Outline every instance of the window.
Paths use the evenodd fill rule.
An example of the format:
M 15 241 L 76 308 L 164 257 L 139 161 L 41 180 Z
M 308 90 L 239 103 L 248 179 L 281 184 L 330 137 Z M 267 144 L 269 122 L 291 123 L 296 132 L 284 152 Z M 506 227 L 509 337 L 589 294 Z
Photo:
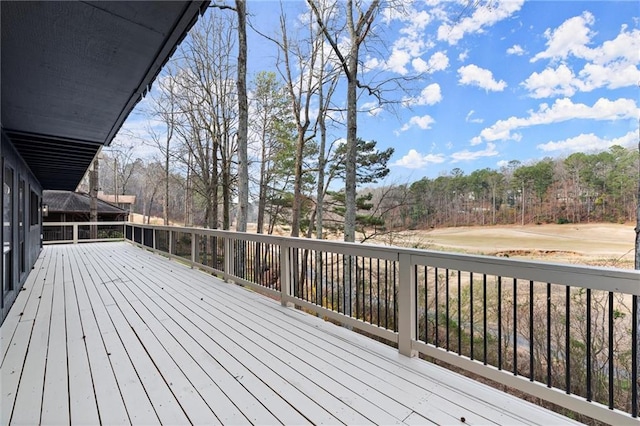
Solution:
M 32 226 L 40 224 L 40 198 L 37 193 L 31 190 L 30 199 L 30 225 Z

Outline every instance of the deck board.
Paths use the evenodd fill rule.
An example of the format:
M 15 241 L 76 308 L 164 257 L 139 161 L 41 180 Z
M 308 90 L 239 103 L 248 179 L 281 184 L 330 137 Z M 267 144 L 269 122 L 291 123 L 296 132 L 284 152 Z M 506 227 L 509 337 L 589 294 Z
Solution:
M 2 424 L 68 423 L 77 424 L 216 424 L 362 424 L 366 423 L 397 424 L 459 423 L 463 416 L 467 424 L 561 424 L 571 420 L 429 363 L 399 355 L 396 349 L 292 308 L 283 308 L 278 302 L 125 243 L 94 243 L 84 245 L 46 246 L 0 331 L 2 338 L 2 396 L 0 410 Z

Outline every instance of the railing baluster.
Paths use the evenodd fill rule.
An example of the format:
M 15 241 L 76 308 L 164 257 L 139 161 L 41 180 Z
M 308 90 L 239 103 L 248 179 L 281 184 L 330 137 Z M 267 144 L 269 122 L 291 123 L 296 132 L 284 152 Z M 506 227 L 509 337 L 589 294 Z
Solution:
M 530 279 L 529 286 L 529 363 L 530 367 L 529 376 L 530 381 L 533 382 L 534 380 L 534 281 Z
M 615 319 L 614 312 L 614 301 L 613 292 L 609 292 L 608 295 L 609 315 L 608 322 L 608 371 L 609 375 L 608 388 L 608 405 L 610 409 L 614 409 L 614 350 L 614 323 Z
M 393 301 L 394 327 L 394 331 L 397 332 L 398 330 L 398 320 L 399 312 L 398 314 L 397 296 L 398 292 L 397 285 L 397 262 L 392 260 L 393 274 Z
M 450 349 L 450 308 L 449 304 L 450 296 L 450 290 L 449 286 L 450 272 L 448 268 L 446 269 L 445 292 L 445 315 L 446 315 L 445 319 L 446 341 L 446 350 L 449 351 Z
M 424 323 L 425 329 L 425 340 L 424 338 L 425 343 L 429 343 L 428 326 L 429 321 L 428 290 L 428 285 L 429 281 L 428 276 L 428 268 L 425 264 L 424 269 L 424 277 L 425 275 L 424 284 L 424 301 L 425 319 Z
M 517 342 L 518 338 L 517 331 L 517 280 L 515 277 L 513 280 L 513 372 L 516 377 L 518 374 L 518 363 L 517 365 L 518 360 L 517 351 L 518 353 Z
M 635 295 L 632 298 L 632 351 L 631 355 L 632 359 L 632 370 L 631 377 L 639 377 L 638 365 L 639 361 L 639 348 L 640 342 L 638 339 L 640 331 L 640 297 Z M 639 414 L 638 413 L 639 398 L 638 393 L 638 380 L 632 380 L 631 405 L 631 409 L 632 417 L 637 418 Z
M 488 336 L 487 325 L 487 275 L 483 273 L 483 361 L 484 365 L 487 365 L 487 340 Z
M 380 307 L 381 303 L 380 292 L 380 260 L 378 257 L 377 262 L 376 273 L 377 295 L 377 326 L 380 327 Z
M 571 393 L 571 376 L 570 372 L 571 352 L 570 346 L 571 346 L 570 328 L 571 324 L 570 311 L 571 313 L 570 304 L 570 286 L 566 286 L 565 307 L 565 322 L 566 326 L 565 339 L 565 383 L 566 393 L 569 394 Z
M 439 280 L 438 269 L 436 266 L 435 271 L 435 343 L 434 341 L 436 347 L 439 347 L 439 311 L 438 313 L 439 307 L 439 296 L 438 298 L 439 290 Z
M 586 339 L 585 343 L 586 347 L 586 397 L 587 401 L 591 401 L 593 396 L 592 393 L 592 363 L 591 354 L 592 346 L 591 313 L 592 298 L 591 289 L 586 289 Z
M 546 331 L 546 339 L 547 361 L 547 387 L 550 388 L 552 387 L 552 371 L 551 348 L 551 284 L 547 282 L 546 314 L 547 312 Z
M 372 276 L 373 270 L 372 265 L 373 259 L 369 258 L 369 312 L 369 323 L 373 324 L 373 300 L 372 295 L 373 297 L 373 292 L 371 287 L 373 284 Z
M 420 317 L 419 310 L 419 305 L 418 300 L 419 296 L 418 275 L 418 266 L 414 264 L 413 269 L 414 280 L 413 278 L 414 285 L 414 291 L 415 295 L 414 300 L 414 308 L 416 313 L 415 317 L 416 338 L 419 339 L 419 315 Z
M 498 306 L 497 310 L 498 320 L 498 339 L 497 337 L 498 343 L 498 367 L 497 365 L 498 370 L 502 370 L 502 276 L 498 276 L 497 290 L 498 298 Z
M 358 258 L 356 255 L 355 260 L 356 281 L 355 284 L 356 293 L 355 295 L 356 299 L 355 304 L 356 309 L 355 312 L 355 317 L 359 319 L 359 307 L 360 309 L 359 303 L 360 299 L 359 294 L 359 286 L 358 279 L 359 271 Z
M 389 293 L 388 289 L 389 285 L 388 274 L 389 268 L 388 264 L 388 260 L 385 260 L 384 280 L 385 284 L 385 328 L 388 329 L 388 325 L 389 303 Z
M 470 359 L 473 360 L 475 359 L 474 348 L 474 289 L 474 283 L 473 272 L 469 272 L 470 286 L 470 349 L 469 347 L 470 353 Z
M 457 300 L 458 298 L 457 305 L 457 312 L 458 310 L 457 319 L 457 335 L 458 355 L 461 355 L 461 349 L 462 351 L 461 344 L 462 340 L 461 339 L 462 330 L 461 315 L 461 272 L 459 269 L 457 272 L 458 276 L 457 283 L 457 289 L 458 293 Z

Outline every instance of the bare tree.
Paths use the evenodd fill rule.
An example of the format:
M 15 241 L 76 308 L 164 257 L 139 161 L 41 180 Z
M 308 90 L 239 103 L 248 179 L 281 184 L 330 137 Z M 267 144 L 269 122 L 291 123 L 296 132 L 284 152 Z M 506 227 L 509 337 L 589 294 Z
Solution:
M 335 36 L 329 29 L 326 21 L 319 9 L 317 0 L 307 0 L 316 18 L 319 27 L 338 58 L 347 81 L 347 133 L 346 142 L 347 150 L 345 176 L 345 201 L 346 205 L 345 216 L 344 241 L 355 241 L 356 211 L 356 169 L 357 109 L 358 69 L 360 48 L 367 37 L 380 7 L 380 0 L 372 0 L 364 11 L 364 3 L 356 0 L 347 0 L 345 7 L 346 17 L 346 23 L 349 39 L 349 52 L 344 56 Z M 357 12 L 357 20 L 353 13 Z

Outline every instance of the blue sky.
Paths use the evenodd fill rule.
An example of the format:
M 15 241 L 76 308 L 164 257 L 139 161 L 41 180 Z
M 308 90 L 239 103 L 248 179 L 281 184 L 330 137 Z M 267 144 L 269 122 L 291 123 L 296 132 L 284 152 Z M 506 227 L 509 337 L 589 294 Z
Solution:
M 637 146 L 638 134 L 640 79 L 640 3 L 633 1 L 530 1 L 513 0 L 482 2 L 483 6 L 460 15 L 464 3 L 429 1 L 407 2 L 406 14 L 386 13 L 378 17 L 374 31 L 381 37 L 375 55 L 365 53 L 362 58 L 367 72 L 362 76 L 409 77 L 421 74 L 421 79 L 410 84 L 411 98 L 400 92 L 388 94 L 389 98 L 404 102 L 393 111 L 378 109 L 373 97 L 361 96 L 359 106 L 364 112 L 359 115 L 358 131 L 360 138 L 377 140 L 379 148 L 395 147 L 389 180 L 398 182 L 413 181 L 425 176 L 433 178 L 459 167 L 466 173 L 483 168 L 498 169 L 512 159 L 525 163 L 546 157 L 564 157 L 576 151 L 589 152 L 604 150 L 614 144 L 630 147 Z M 280 2 L 250 0 L 247 9 L 253 24 L 266 34 L 276 34 Z M 272 46 L 253 32 L 249 39 L 249 73 L 275 69 Z M 283 2 L 289 20 L 295 21 L 306 6 L 302 1 Z M 342 137 L 345 129 L 334 129 L 334 138 Z M 135 113 L 129 121 L 140 120 Z

